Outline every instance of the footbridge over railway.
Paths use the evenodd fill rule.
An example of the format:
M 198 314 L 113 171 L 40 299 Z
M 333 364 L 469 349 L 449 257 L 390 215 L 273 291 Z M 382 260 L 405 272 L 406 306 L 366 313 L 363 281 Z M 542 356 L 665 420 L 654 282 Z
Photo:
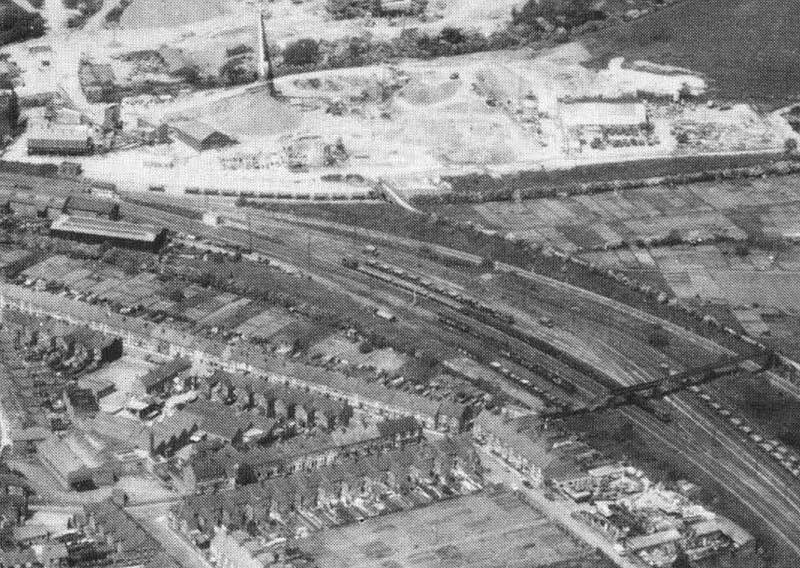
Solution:
M 545 412 L 546 417 L 556 419 L 602 411 L 634 404 L 642 407 L 646 410 L 652 411 L 648 401 L 673 394 L 693 386 L 697 386 L 735 373 L 741 370 L 753 372 L 771 367 L 773 357 L 770 353 L 760 352 L 751 356 L 745 355 L 726 357 L 714 363 L 692 368 L 649 381 L 630 385 L 621 385 L 608 387 L 608 392 L 583 406 L 566 409 L 559 409 Z

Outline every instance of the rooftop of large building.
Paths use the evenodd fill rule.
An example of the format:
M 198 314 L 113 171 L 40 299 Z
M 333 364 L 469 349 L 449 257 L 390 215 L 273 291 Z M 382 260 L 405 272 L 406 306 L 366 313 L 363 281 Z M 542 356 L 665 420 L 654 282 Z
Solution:
M 583 101 L 581 102 L 564 102 L 562 108 L 562 120 L 566 126 L 602 125 L 607 126 L 634 126 L 647 122 L 647 111 L 644 104 L 636 102 L 594 101 Z
M 110 221 L 102 218 L 62 215 L 51 224 L 51 230 L 64 232 L 84 234 L 88 235 L 146 242 L 154 242 L 162 231 L 152 225 L 130 223 L 122 221 Z

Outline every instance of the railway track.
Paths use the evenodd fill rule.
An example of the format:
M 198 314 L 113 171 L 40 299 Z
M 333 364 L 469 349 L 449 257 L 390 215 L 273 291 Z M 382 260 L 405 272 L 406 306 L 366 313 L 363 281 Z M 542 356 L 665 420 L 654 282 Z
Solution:
M 725 455 L 710 455 L 706 449 L 693 442 L 691 435 L 676 436 L 672 429 L 659 424 L 654 418 L 637 409 L 626 409 L 622 411 L 625 416 L 655 440 L 685 457 L 692 465 L 712 478 L 719 479 L 737 500 L 747 507 L 763 526 L 769 527 L 785 549 L 800 560 L 800 500 L 797 496 L 797 486 L 762 464 L 747 445 L 717 434 L 718 428 L 703 410 L 677 400 L 678 404 L 673 405 L 680 418 L 693 425 L 706 436 L 722 440 Z M 562 282 L 538 275 L 501 263 L 499 269 L 515 273 L 541 285 L 545 285 L 616 311 L 640 321 L 657 324 L 719 355 L 728 355 L 732 352 L 708 339 L 695 335 L 681 327 L 620 303 Z M 137 213 L 145 219 L 157 219 L 174 229 L 205 234 L 215 240 L 246 247 L 251 237 L 230 230 L 210 229 L 196 222 L 159 210 L 139 206 Z M 322 262 L 317 258 L 317 267 L 336 277 L 337 285 L 352 286 L 353 276 L 344 272 L 352 272 L 333 259 Z M 267 256 L 277 256 L 287 262 L 296 262 L 304 253 L 301 246 L 288 247 L 292 252 L 279 254 L 274 251 L 274 243 L 255 241 L 266 249 Z M 614 378 L 628 384 L 653 380 L 648 373 L 632 367 L 624 376 Z M 447 308 L 463 317 L 452 302 Z M 591 390 L 579 383 L 578 390 L 587 393 Z M 620 353 L 620 360 L 626 360 L 625 353 Z M 487 325 L 472 320 L 472 325 Z M 360 280 L 357 286 L 364 286 Z

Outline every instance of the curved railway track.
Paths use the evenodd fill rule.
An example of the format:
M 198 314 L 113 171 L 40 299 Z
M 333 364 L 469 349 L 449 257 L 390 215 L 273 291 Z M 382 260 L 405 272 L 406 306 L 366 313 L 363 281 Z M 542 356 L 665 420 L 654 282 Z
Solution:
M 627 409 L 620 411 L 648 436 L 686 458 L 688 462 L 711 478 L 719 480 L 734 497 L 748 509 L 761 525 L 767 527 L 782 545 L 781 549 L 800 562 L 800 496 L 795 479 L 786 479 L 785 472 L 776 472 L 773 464 L 761 462 L 751 447 L 723 432 L 702 408 L 684 400 L 686 396 L 674 397 L 673 407 L 680 418 L 695 429 L 694 433 L 682 426 L 666 426 L 638 409 Z M 519 275 L 533 282 L 582 299 L 642 322 L 661 325 L 665 329 L 716 355 L 730 355 L 733 351 L 673 323 L 578 287 L 499 262 L 498 269 Z M 217 241 L 244 247 L 252 240 L 257 248 L 266 250 L 266 254 L 297 265 L 297 258 L 304 258 L 305 252 L 300 244 L 287 245 L 288 253 L 276 252 L 274 243 L 224 227 L 212 229 L 201 224 L 157 208 L 125 205 L 128 210 L 151 222 L 155 219 L 176 230 L 207 235 Z M 342 266 L 339 260 L 316 260 L 316 267 L 325 273 L 323 278 L 339 286 L 362 288 L 366 283 L 353 278 L 353 271 Z M 628 364 L 625 373 L 614 377 L 625 385 L 652 380 L 652 376 L 637 366 Z M 697 432 L 717 443 L 713 452 L 693 438 Z M 454 254 L 473 262 L 481 262 L 476 256 L 447 249 L 446 254 Z M 578 390 L 587 394 L 592 390 L 579 383 Z M 461 317 L 465 316 L 451 304 L 450 309 Z M 487 325 L 473 318 L 471 325 Z M 628 359 L 623 352 L 619 354 L 622 361 Z M 680 428 L 677 436 L 673 428 Z

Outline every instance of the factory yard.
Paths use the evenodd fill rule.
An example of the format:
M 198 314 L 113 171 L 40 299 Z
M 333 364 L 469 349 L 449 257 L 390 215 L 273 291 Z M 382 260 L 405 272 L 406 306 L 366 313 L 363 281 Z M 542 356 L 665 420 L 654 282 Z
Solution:
M 366 520 L 363 524 L 324 532 L 302 544 L 303 550 L 313 555 L 320 564 L 332 568 L 376 568 L 390 566 L 394 568 L 418 568 L 482 566 L 482 568 L 568 566 L 572 568 L 598 568 L 612 565 L 578 542 L 561 528 L 524 501 L 520 494 L 497 488 L 483 494 L 473 495 L 394 515 L 390 517 Z
M 112 137 L 93 132 L 94 149 L 72 157 L 88 175 L 114 182 L 127 191 L 157 190 L 169 193 L 325 200 L 374 199 L 373 187 L 358 180 L 390 179 L 403 197 L 442 193 L 441 176 L 475 172 L 505 173 L 523 170 L 562 169 L 579 165 L 708 153 L 777 152 L 794 132 L 780 115 L 762 115 L 746 104 L 676 104 L 671 101 L 682 89 L 701 97 L 708 85 L 692 72 L 614 58 L 603 70 L 584 67 L 590 53 L 576 43 L 537 52 L 505 51 L 284 75 L 274 82 L 280 97 L 273 98 L 264 84 L 196 90 L 181 79 L 183 70 L 192 66 L 212 74 L 227 61 L 225 52 L 255 43 L 255 17 L 250 15 L 251 25 L 242 27 L 243 38 L 202 28 L 180 35 L 165 37 L 160 29 L 144 34 L 123 28 L 110 43 L 103 39 L 93 46 L 91 59 L 81 64 L 104 72 L 121 84 L 121 129 Z M 96 101 L 75 77 L 77 62 L 64 59 L 62 49 L 89 49 L 89 45 L 59 46 L 57 35 L 48 53 L 34 55 L 14 45 L 9 57 L 22 67 L 20 94 L 28 96 L 57 91 L 99 123 L 107 105 Z M 45 163 L 49 156 L 31 155 L 30 131 L 5 150 L 5 159 Z M 164 94 L 134 94 L 150 79 L 163 86 Z M 169 140 L 156 133 L 160 124 L 169 126 Z M 42 124 L 40 113 L 32 112 L 32 124 Z M 138 0 L 139 11 L 157 10 Z M 80 42 L 80 33 L 63 41 Z

